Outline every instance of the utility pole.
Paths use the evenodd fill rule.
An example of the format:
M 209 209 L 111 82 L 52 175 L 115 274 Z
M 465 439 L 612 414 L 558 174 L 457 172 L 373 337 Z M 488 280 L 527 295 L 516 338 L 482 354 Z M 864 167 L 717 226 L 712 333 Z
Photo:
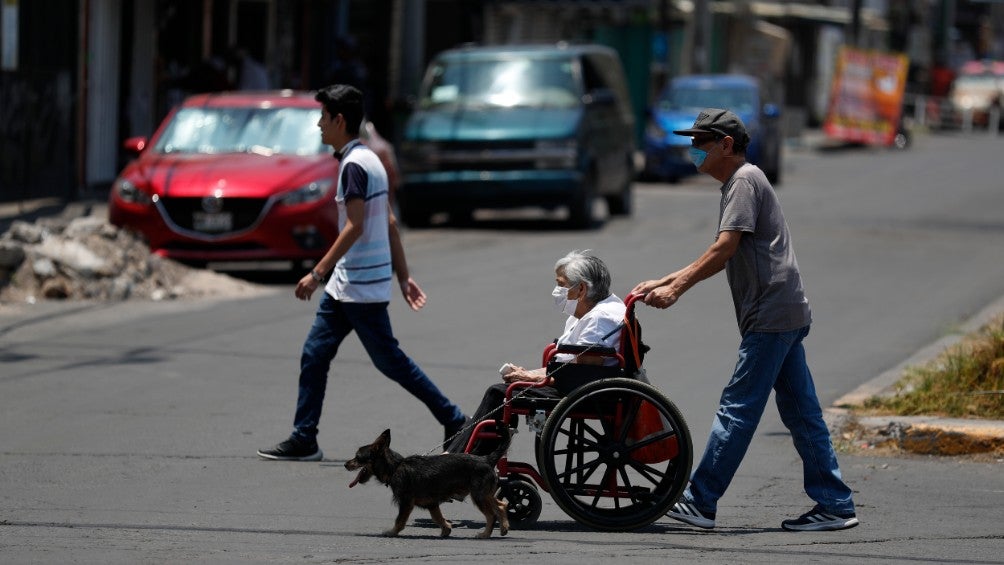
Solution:
M 851 26 L 848 39 L 849 44 L 854 47 L 858 47 L 860 40 L 861 19 L 860 15 L 861 7 L 861 0 L 852 0 L 850 5 L 851 13 Z
M 710 8 L 710 0 L 696 0 L 694 3 L 694 14 L 695 34 L 693 56 L 693 68 L 696 73 L 706 73 L 710 72 L 711 15 Z

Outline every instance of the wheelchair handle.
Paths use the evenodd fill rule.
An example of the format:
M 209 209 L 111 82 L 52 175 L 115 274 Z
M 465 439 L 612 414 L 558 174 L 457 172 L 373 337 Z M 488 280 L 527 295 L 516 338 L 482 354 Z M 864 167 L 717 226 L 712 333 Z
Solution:
M 629 293 L 624 300 L 625 305 L 627 309 L 626 315 L 630 317 L 633 313 L 635 302 L 643 300 L 644 295 L 640 294 Z

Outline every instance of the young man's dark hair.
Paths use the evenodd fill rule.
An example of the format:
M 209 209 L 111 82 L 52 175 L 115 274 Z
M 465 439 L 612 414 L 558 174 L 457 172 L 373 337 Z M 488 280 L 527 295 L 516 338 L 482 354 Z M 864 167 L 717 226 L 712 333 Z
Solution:
M 363 117 L 363 97 L 361 91 L 351 85 L 337 84 L 323 88 L 316 93 L 315 100 L 321 103 L 328 112 L 332 118 L 341 113 L 346 122 L 346 133 L 357 137 Z

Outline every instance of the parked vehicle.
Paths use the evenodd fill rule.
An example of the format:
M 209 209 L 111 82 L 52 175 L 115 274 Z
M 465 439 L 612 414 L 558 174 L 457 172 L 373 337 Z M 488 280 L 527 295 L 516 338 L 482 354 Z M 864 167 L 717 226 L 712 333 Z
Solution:
M 426 225 L 437 211 L 468 217 L 476 208 L 568 207 L 570 225 L 579 228 L 591 226 L 594 199 L 605 197 L 612 214 L 630 214 L 634 168 L 633 116 L 622 66 L 616 52 L 600 45 L 552 45 L 465 47 L 442 52 L 430 63 L 421 86 L 417 106 L 407 123 L 399 156 L 403 176 L 398 198 L 402 221 L 412 226 Z
M 780 182 L 783 138 L 779 106 L 768 101 L 765 90 L 756 77 L 734 74 L 730 75 L 691 75 L 678 77 L 669 83 L 650 110 L 650 115 L 644 139 L 645 164 L 643 173 L 645 177 L 674 181 L 697 172 L 688 155 L 689 137 L 675 135 L 672 131 L 690 128 L 702 109 L 710 107 L 732 110 L 742 119 L 751 137 L 751 141 L 746 153 L 748 161 L 759 166 L 773 184 Z
M 999 118 L 1004 96 L 1004 62 L 998 61 L 970 61 L 962 66 L 952 85 L 949 96 L 953 109 L 963 122 L 971 119 L 971 125 L 987 127 L 991 109 L 997 108 Z
M 142 233 L 155 253 L 187 262 L 287 260 L 310 264 L 320 258 L 337 236 L 337 210 L 334 195 L 339 164 L 321 142 L 317 123 L 322 111 L 311 93 L 280 92 L 203 94 L 190 97 L 169 114 L 150 140 L 131 137 L 124 146 L 138 155 L 116 178 L 109 196 L 109 222 Z

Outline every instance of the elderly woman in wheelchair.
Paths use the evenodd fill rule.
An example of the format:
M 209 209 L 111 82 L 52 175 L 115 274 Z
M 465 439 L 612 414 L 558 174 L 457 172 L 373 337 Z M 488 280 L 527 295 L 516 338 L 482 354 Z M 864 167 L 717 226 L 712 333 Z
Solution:
M 568 316 L 562 334 L 556 341 L 557 346 L 582 346 L 580 354 L 562 353 L 554 355 L 554 361 L 564 364 L 602 365 L 615 367 L 620 364 L 615 356 L 593 354 L 619 350 L 621 333 L 619 329 L 624 319 L 626 309 L 623 301 L 610 291 L 611 279 L 610 272 L 602 260 L 584 252 L 572 251 L 557 261 L 554 268 L 557 285 L 552 292 L 555 309 Z M 447 452 L 463 453 L 469 442 L 475 424 L 485 419 L 500 419 L 509 384 L 517 382 L 541 385 L 549 381 L 548 367 L 530 369 L 506 363 L 500 370 L 503 382 L 492 385 L 487 390 L 471 421 L 448 443 Z M 560 398 L 566 390 L 560 386 L 531 386 L 520 391 L 521 398 Z M 479 454 L 490 453 L 494 447 L 494 440 L 478 439 L 471 452 Z
M 692 445 L 687 425 L 677 407 L 648 381 L 641 363 L 647 348 L 641 341 L 641 329 L 633 310 L 639 296 L 630 294 L 624 302 L 610 292 L 610 272 L 600 258 L 575 250 L 555 263 L 556 288 L 553 293 L 556 309 L 568 315 L 562 335 L 544 350 L 542 367 L 531 370 L 508 364 L 502 367 L 503 381 L 489 387 L 471 421 L 448 443 L 448 452 L 489 453 L 499 442 L 498 424 L 516 427 L 519 416 L 525 416 L 534 432 L 536 466 L 502 457 L 497 464 L 500 487 L 498 497 L 505 502 L 510 526 L 517 529 L 533 527 L 542 510 L 541 490 L 549 493 L 557 505 L 576 521 L 598 530 L 621 531 L 641 528 L 664 516 L 678 499 L 688 479 L 692 461 Z

